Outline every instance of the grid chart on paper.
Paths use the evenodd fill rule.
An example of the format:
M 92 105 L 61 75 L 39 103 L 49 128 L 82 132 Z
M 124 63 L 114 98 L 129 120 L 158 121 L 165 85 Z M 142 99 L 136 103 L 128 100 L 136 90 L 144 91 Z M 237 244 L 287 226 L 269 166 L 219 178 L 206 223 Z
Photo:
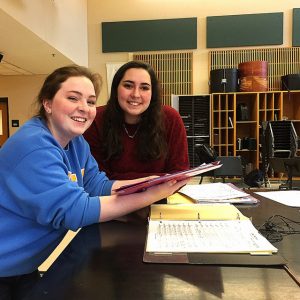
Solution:
M 147 251 L 166 252 L 242 252 L 261 251 L 269 249 L 271 244 L 260 235 L 249 220 L 241 221 L 233 220 L 235 221 L 156 221 L 152 222 L 149 232 L 147 247 Z

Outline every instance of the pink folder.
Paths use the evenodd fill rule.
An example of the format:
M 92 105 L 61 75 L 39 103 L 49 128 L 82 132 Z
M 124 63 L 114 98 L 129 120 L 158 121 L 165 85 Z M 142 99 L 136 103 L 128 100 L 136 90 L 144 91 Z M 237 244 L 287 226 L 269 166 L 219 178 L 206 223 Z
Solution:
M 221 167 L 220 161 L 216 161 L 207 164 L 203 164 L 197 167 L 190 169 L 182 171 L 181 171 L 171 174 L 164 175 L 159 177 L 147 180 L 137 183 L 123 186 L 119 188 L 114 190 L 118 195 L 125 195 L 133 193 L 140 192 L 148 188 L 171 180 L 176 180 L 178 181 L 183 180 L 187 178 L 192 177 Z

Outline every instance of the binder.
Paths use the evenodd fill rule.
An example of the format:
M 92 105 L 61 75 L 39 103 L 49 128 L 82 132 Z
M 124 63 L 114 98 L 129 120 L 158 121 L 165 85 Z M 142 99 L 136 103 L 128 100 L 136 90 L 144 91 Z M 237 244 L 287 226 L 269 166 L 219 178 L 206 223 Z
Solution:
M 151 206 L 148 228 L 148 232 L 143 259 L 147 263 L 173 263 L 196 264 L 221 265 L 283 265 L 287 262 L 277 253 L 277 249 L 262 236 L 258 232 L 251 223 L 250 219 L 245 216 L 234 206 L 230 204 L 155 204 Z M 204 248 L 197 252 L 197 245 L 192 247 L 188 246 L 174 250 L 173 245 L 166 247 L 160 244 L 157 248 L 157 240 L 160 239 L 164 242 L 170 240 L 170 236 L 164 235 L 160 236 L 164 230 L 168 233 L 169 228 L 175 224 L 188 228 L 188 226 L 196 226 L 196 222 L 198 226 L 206 225 L 217 226 L 221 224 L 233 224 L 234 228 L 247 229 L 258 241 L 259 247 L 254 250 L 255 247 L 245 248 L 238 249 L 238 244 L 243 242 L 238 240 L 233 248 L 228 247 L 221 244 L 223 248 L 209 248 L 202 247 L 201 243 L 205 243 L 204 239 L 196 240 L 195 244 L 199 243 L 199 249 Z M 180 242 L 186 243 L 190 239 L 189 234 L 185 234 Z M 219 230 L 219 237 L 226 236 L 221 227 Z M 216 242 L 218 246 L 218 239 L 210 241 L 212 245 Z M 175 236 L 178 234 L 176 229 L 171 235 Z M 161 229 L 165 225 L 167 229 Z M 174 245 L 176 249 L 177 240 Z M 232 243 L 231 240 L 228 244 Z

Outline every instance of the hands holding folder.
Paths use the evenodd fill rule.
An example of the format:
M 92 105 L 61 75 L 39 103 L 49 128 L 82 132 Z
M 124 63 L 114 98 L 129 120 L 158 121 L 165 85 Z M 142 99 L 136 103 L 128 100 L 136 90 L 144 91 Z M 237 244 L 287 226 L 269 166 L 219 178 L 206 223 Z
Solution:
M 141 182 L 123 186 L 119 188 L 113 191 L 119 195 L 125 195 L 133 193 L 140 192 L 146 189 L 159 184 L 173 180 L 179 181 L 187 179 L 209 171 L 219 168 L 223 165 L 218 161 L 214 162 L 212 162 L 207 164 L 203 164 L 197 167 L 183 171 L 178 172 L 161 176 L 147 180 Z

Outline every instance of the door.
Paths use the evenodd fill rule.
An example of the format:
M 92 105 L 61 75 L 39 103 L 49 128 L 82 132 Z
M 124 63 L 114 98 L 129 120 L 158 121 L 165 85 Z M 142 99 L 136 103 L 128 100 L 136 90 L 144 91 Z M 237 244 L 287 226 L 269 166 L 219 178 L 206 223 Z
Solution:
M 8 111 L 8 98 L 0 98 L 0 148 L 8 138 L 9 136 L 9 130 Z

